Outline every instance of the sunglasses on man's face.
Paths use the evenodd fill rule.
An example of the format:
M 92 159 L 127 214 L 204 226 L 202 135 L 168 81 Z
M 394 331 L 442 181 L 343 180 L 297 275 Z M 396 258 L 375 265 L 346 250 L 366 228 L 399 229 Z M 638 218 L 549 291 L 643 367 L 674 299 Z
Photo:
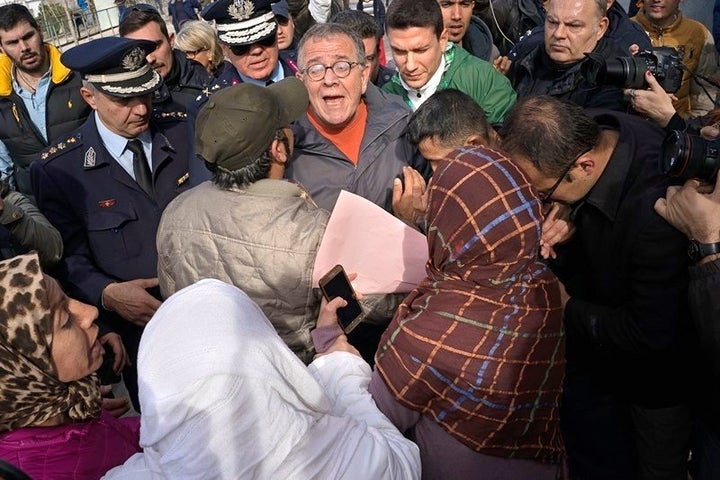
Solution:
M 263 47 L 272 47 L 276 42 L 276 36 L 274 33 L 273 35 L 257 42 L 247 45 L 234 45 L 229 47 L 233 54 L 237 56 L 241 56 L 247 54 L 254 46 L 259 45 Z

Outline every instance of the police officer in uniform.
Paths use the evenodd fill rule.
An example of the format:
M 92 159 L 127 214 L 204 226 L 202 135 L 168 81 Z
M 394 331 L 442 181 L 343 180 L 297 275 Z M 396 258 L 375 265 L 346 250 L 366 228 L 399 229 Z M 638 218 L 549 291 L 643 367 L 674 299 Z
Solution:
M 82 97 L 94 111 L 80 128 L 43 152 L 31 168 L 32 187 L 40 208 L 62 235 L 66 250 L 58 274 L 69 294 L 99 308 L 101 324 L 121 334 L 132 362 L 124 371 L 125 382 L 134 405 L 138 409 L 136 369 L 137 348 L 143 328 L 160 304 L 156 275 L 157 259 L 155 240 L 157 228 L 164 208 L 189 185 L 188 158 L 193 150 L 184 115 L 152 117 L 151 99 L 153 91 L 159 87 L 162 78 L 147 64 L 146 55 L 156 47 L 153 42 L 114 37 L 96 39 L 71 49 L 62 55 L 62 63 L 83 75 Z
M 297 66 L 281 59 L 276 36 L 277 30 L 277 21 L 273 12 L 271 0 L 218 0 L 206 6 L 201 15 L 207 21 L 215 21 L 219 39 L 228 62 L 216 81 L 198 100 L 202 105 L 215 90 L 243 82 L 265 86 L 289 76 L 294 76 L 297 71 Z

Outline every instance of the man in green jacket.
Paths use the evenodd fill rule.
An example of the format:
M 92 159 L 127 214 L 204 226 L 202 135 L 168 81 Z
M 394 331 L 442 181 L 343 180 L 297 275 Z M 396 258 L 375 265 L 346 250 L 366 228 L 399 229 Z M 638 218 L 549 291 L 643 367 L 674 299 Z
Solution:
M 516 95 L 508 79 L 487 62 L 471 55 L 460 47 L 448 42 L 448 32 L 444 29 L 441 9 L 436 0 L 394 0 L 387 9 L 386 24 L 391 50 L 398 72 L 382 89 L 402 96 L 411 109 L 415 110 L 435 91 L 451 88 L 459 90 L 471 96 L 485 111 L 490 122 L 495 125 L 502 121 L 506 113 L 515 103 Z

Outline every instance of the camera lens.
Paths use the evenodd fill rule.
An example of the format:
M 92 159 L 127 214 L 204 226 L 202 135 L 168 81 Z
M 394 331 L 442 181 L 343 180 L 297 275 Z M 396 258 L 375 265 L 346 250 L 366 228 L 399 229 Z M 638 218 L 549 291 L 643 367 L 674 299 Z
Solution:
M 697 136 L 692 136 L 680 131 L 673 131 L 667 135 L 664 142 L 660 168 L 664 174 L 685 179 L 696 178 L 707 180 L 713 180 L 720 166 L 720 140 L 709 141 Z
M 597 77 L 601 84 L 616 85 L 625 88 L 633 88 L 637 89 L 645 87 L 644 73 L 647 71 L 647 63 L 642 59 L 639 60 L 633 57 L 619 57 L 611 60 L 607 60 L 600 68 Z

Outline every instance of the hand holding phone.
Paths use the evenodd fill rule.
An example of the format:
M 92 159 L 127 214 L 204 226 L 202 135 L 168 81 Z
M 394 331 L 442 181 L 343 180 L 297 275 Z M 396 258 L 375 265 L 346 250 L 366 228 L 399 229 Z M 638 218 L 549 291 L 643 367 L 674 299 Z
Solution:
M 348 304 L 344 307 L 338 308 L 337 312 L 339 325 L 346 334 L 353 330 L 363 319 L 363 311 L 346 273 L 341 265 L 337 265 L 319 280 L 319 285 L 325 298 L 329 301 L 337 297 L 343 298 Z

